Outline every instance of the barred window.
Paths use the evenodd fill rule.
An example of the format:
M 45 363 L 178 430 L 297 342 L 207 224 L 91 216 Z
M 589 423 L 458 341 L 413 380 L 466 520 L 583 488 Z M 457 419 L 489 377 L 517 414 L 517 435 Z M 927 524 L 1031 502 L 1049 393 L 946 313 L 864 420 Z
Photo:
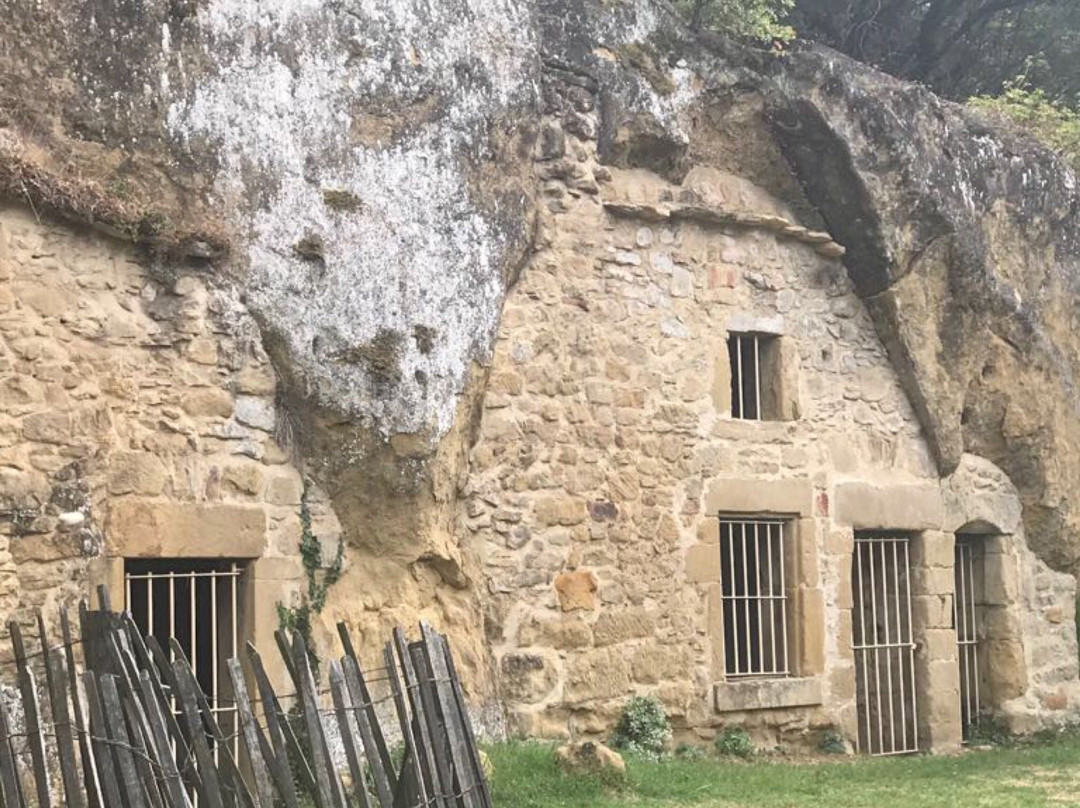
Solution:
M 731 412 L 733 418 L 748 420 L 775 420 L 779 418 L 779 406 L 778 402 L 779 376 L 778 340 L 777 336 L 749 333 L 731 333 L 728 340 L 731 386 Z
M 751 676 L 782 676 L 788 674 L 787 619 L 787 600 L 785 592 L 785 522 L 780 519 L 731 519 L 722 517 L 720 521 L 721 588 L 724 629 L 725 669 L 728 677 Z

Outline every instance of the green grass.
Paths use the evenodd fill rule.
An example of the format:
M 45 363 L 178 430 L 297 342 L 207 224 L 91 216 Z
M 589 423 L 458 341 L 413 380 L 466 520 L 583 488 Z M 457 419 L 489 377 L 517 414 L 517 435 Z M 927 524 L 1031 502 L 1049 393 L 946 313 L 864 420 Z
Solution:
M 554 765 L 551 746 L 531 743 L 498 744 L 488 750 L 494 766 L 493 793 L 496 808 L 663 808 L 678 806 L 760 808 L 876 808 L 938 806 L 963 806 L 967 808 L 1035 808 L 1080 805 L 1080 736 L 1072 734 L 1046 744 L 970 752 L 956 756 L 915 756 L 887 759 L 840 759 L 835 762 L 790 763 L 758 759 L 750 763 L 669 759 L 658 761 L 629 759 L 626 783 L 613 789 L 592 778 L 562 776 Z

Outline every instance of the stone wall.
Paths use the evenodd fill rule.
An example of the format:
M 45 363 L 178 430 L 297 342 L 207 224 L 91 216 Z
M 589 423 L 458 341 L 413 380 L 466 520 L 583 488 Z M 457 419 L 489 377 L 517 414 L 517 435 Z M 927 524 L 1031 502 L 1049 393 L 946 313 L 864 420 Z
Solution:
M 911 535 L 919 685 L 924 694 L 920 739 L 923 748 L 952 749 L 959 741 L 957 652 L 952 624 L 953 534 L 969 511 L 990 526 L 1005 508 L 1013 517 L 994 529 L 1017 562 L 1003 569 L 1014 594 L 1031 555 L 1024 544 L 1015 490 L 988 501 L 977 473 L 940 482 L 933 458 L 864 305 L 836 258 L 844 252 L 828 235 L 802 227 L 788 208 L 746 180 L 703 167 L 693 168 L 678 187 L 646 170 L 599 166 L 592 142 L 550 121 L 537 147 L 546 208 L 536 253 L 505 305 L 461 518 L 483 559 L 490 594 L 487 625 L 513 730 L 529 735 L 605 734 L 631 693 L 654 693 L 663 700 L 682 736 L 703 739 L 728 722 L 748 725 L 761 743 L 813 738 L 815 730 L 837 725 L 851 740 L 856 736 L 855 667 L 851 646 L 851 569 L 856 530 L 903 530 Z M 798 631 L 789 649 L 794 675 L 781 683 L 725 682 L 719 598 L 718 517 L 720 512 L 780 514 L 789 517 L 796 558 L 790 562 L 789 608 Z M 731 418 L 728 332 L 770 333 L 780 337 L 781 420 L 753 422 Z M 1021 673 L 1046 667 L 1018 637 L 1030 630 L 1045 633 L 1033 595 L 1001 604 L 1009 624 L 996 639 Z M 1067 589 L 1043 566 L 1037 580 L 1047 602 L 1066 603 Z M 1075 639 L 1062 630 L 1045 637 L 1055 654 L 1075 660 Z M 1053 721 L 1077 710 L 1074 695 L 1054 700 Z M 1024 679 L 1023 694 L 1040 702 Z
M 214 290 L 198 272 L 152 271 L 131 248 L 86 230 L 40 220 L 28 209 L 0 208 L 0 615 L 32 626 L 36 608 L 55 621 L 58 606 L 72 607 L 98 583 L 110 584 L 118 605 L 122 605 L 124 557 L 218 557 L 250 560 L 248 623 L 264 644 L 276 626 L 275 604 L 293 602 L 302 574 L 297 556 L 301 478 L 275 437 L 275 376 L 261 348 L 257 329 L 234 295 Z M 333 539 L 334 522 L 314 495 L 318 532 Z

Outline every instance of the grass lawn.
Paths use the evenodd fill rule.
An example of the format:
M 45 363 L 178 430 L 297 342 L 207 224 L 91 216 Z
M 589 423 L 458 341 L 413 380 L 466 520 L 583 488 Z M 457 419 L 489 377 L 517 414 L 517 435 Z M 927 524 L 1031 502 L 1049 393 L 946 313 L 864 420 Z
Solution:
M 1037 808 L 1044 806 L 1080 805 L 1080 736 L 1072 734 L 1044 745 L 974 751 L 957 756 L 914 756 L 886 759 L 839 758 L 836 762 L 791 763 L 762 760 L 751 763 L 671 759 L 660 762 L 629 758 L 626 784 L 611 789 L 592 778 L 562 776 L 554 765 L 551 746 L 527 743 L 500 744 L 487 749 L 495 768 L 493 787 L 495 808 L 658 808 L 670 806 L 792 808 L 919 808 L 923 806 L 956 806 L 966 808 Z

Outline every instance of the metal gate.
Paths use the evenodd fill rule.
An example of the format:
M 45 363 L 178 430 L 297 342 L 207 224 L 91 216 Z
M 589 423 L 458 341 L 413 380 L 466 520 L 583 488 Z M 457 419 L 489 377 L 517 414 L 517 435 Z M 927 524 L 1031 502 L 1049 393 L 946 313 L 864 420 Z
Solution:
M 977 619 L 977 603 L 982 584 L 981 577 L 976 575 L 981 569 L 981 544 L 978 537 L 957 535 L 955 547 L 955 569 L 954 620 L 957 637 L 960 680 L 961 717 L 964 740 L 968 740 L 972 729 L 977 722 L 980 712 L 980 676 Z
M 242 568 L 234 561 L 187 559 L 154 559 L 150 560 L 128 560 L 125 564 L 125 589 L 126 607 L 142 634 L 154 637 L 165 652 L 171 656 L 170 640 L 175 639 L 183 651 L 221 729 L 231 739 L 234 757 L 239 753 L 239 725 L 226 662 L 239 654 L 239 590 Z M 213 751 L 216 762 L 219 753 L 216 747 Z
M 914 668 L 914 648 L 912 628 L 909 541 L 907 536 L 887 534 L 856 534 L 852 571 L 853 605 L 852 625 L 859 727 L 858 747 L 860 752 L 876 755 L 902 754 L 917 751 L 917 705 Z

